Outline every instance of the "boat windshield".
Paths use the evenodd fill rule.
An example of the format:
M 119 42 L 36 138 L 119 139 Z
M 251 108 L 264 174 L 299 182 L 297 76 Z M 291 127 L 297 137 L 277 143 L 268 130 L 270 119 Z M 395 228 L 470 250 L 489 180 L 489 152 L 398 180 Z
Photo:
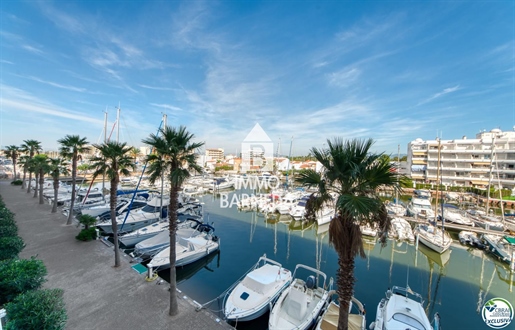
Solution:
M 155 213 L 160 211 L 160 207 L 159 206 L 155 206 L 147 205 L 142 208 L 142 212 Z
M 415 329 L 424 330 L 426 330 L 424 326 L 417 320 L 408 315 L 401 313 L 396 313 L 393 315 L 393 319 L 399 322 L 406 324 Z
M 431 205 L 426 204 L 422 204 L 416 203 L 414 201 L 414 206 L 419 208 L 422 209 L 431 209 Z

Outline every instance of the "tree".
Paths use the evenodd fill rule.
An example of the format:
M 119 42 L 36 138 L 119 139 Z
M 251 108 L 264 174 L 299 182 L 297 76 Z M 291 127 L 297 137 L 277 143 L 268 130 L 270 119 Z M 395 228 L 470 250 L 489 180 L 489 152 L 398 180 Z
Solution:
M 116 217 L 117 193 L 118 186 L 120 179 L 120 175 L 128 176 L 130 173 L 129 169 L 134 169 L 135 167 L 134 160 L 129 155 L 131 148 L 126 145 L 126 143 L 112 142 L 111 141 L 100 145 L 93 145 L 100 152 L 100 156 L 91 158 L 92 166 L 95 170 L 93 176 L 93 180 L 100 175 L 106 175 L 110 180 L 110 212 L 113 236 L 115 255 L 115 263 L 114 267 L 120 267 L 120 254 L 118 238 L 118 226 Z
M 33 157 L 32 162 L 33 167 L 36 174 L 36 185 L 35 190 L 34 197 L 38 197 L 38 186 L 39 188 L 39 204 L 44 204 L 43 196 L 43 192 L 44 176 L 49 170 L 48 162 L 48 158 L 46 154 L 38 154 Z
M 354 258 L 358 256 L 365 257 L 360 225 L 368 223 L 378 225 L 381 233 L 381 243 L 386 245 L 386 235 L 390 225 L 385 207 L 378 194 L 378 188 L 384 186 L 400 190 L 400 177 L 391 171 L 392 166 L 382 154 L 371 154 L 370 149 L 374 141 L 370 139 L 364 141 L 356 140 L 345 141 L 336 137 L 333 141 L 327 140 L 328 149 L 310 149 L 314 156 L 323 166 L 322 172 L 308 170 L 300 174 L 296 181 L 305 186 L 318 188 L 317 192 L 312 194 L 313 200 L 309 208 L 319 209 L 326 203 L 334 203 L 335 209 L 335 215 L 329 225 L 329 241 L 334 247 L 338 255 L 337 291 L 340 304 L 338 330 L 348 329 L 348 319 L 349 303 L 353 295 L 355 279 L 354 274 Z
M 42 143 L 36 140 L 24 140 L 24 142 L 21 146 L 21 151 L 25 153 L 28 153 L 28 159 L 29 161 L 33 158 L 34 154 L 39 154 L 39 151 L 43 150 L 42 149 L 41 144 Z M 29 177 L 28 182 L 27 193 L 30 193 L 30 189 L 32 177 L 32 173 L 30 171 L 29 173 Z M 23 190 L 25 187 L 25 183 L 26 173 L 28 169 L 27 167 L 24 167 L 24 170 L 22 188 Z
M 133 147 L 132 148 L 130 154 L 132 158 L 134 158 L 135 161 L 137 161 L 139 156 L 141 155 L 141 152 L 139 148 Z
M 71 225 L 73 218 L 73 210 L 75 199 L 76 187 L 77 165 L 78 160 L 81 154 L 89 150 L 86 146 L 88 142 L 86 138 L 82 138 L 77 135 L 66 135 L 65 138 L 58 140 L 61 145 L 60 152 L 61 156 L 67 159 L 71 159 L 72 163 L 72 184 L 71 201 L 70 210 L 67 221 L 66 225 Z
M 13 180 L 15 180 L 17 176 L 16 173 L 16 167 L 18 158 L 20 154 L 20 149 L 18 146 L 12 145 L 8 145 L 10 146 L 7 146 L 4 152 L 6 156 L 12 160 L 13 168 Z
M 18 296 L 10 303 L 6 304 L 6 310 L 8 317 L 8 321 L 5 328 L 15 330 L 19 329 L 28 330 L 60 330 L 65 329 L 67 319 L 67 315 L 63 295 L 63 289 L 41 289 L 43 290 L 30 291 Z
M 145 157 L 148 164 L 149 182 L 154 183 L 159 177 L 167 177 L 170 185 L 168 213 L 170 238 L 170 306 L 169 315 L 174 316 L 178 314 L 178 305 L 176 293 L 176 271 L 175 267 L 176 259 L 176 252 L 175 248 L 177 227 L 178 194 L 184 182 L 190 175 L 190 171 L 202 172 L 202 167 L 196 163 L 196 150 L 205 144 L 193 142 L 194 135 L 188 132 L 184 126 L 177 128 L 164 127 L 160 129 L 161 136 L 151 134 L 148 138 L 143 140 L 144 143 L 152 147 L 155 152 Z
M 53 183 L 54 195 L 53 204 L 51 213 L 56 213 L 57 210 L 59 183 L 60 174 L 67 175 L 69 174 L 68 168 L 69 164 L 64 158 L 57 157 L 59 158 L 49 158 L 49 173 L 53 179 Z

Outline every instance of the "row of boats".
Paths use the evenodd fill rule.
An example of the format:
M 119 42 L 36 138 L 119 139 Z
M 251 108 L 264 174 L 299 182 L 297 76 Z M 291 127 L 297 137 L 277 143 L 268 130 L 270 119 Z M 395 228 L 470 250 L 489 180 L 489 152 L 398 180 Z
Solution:
M 297 264 L 293 273 L 289 270 L 282 267 L 279 263 L 268 258 L 264 254 L 258 261 L 245 275 L 226 291 L 223 301 L 223 312 L 226 319 L 233 322 L 252 321 L 269 311 L 268 329 L 281 329 L 337 329 L 340 307 L 336 292 L 332 288 L 332 278 L 328 284 L 326 274 L 314 268 L 301 264 Z M 374 330 L 397 329 L 439 329 L 439 315 L 435 314 L 433 322 L 430 322 L 424 310 L 424 302 L 421 295 L 412 291 L 408 285 L 406 288 L 396 287 L 387 290 L 386 295 L 378 304 L 374 321 L 369 325 L 369 329 Z M 365 307 L 356 297 L 352 297 L 349 306 L 348 329 L 361 330 L 366 329 L 366 314 Z M 304 278 L 300 276 L 301 272 L 308 275 Z

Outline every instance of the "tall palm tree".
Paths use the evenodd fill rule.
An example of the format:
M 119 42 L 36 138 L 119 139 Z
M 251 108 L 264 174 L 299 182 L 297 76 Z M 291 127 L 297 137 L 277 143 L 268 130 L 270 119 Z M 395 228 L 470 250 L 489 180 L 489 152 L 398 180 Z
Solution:
M 154 152 L 146 157 L 146 160 L 149 164 L 148 170 L 149 176 L 149 180 L 152 184 L 159 178 L 167 176 L 170 185 L 168 213 L 170 238 L 170 306 L 169 315 L 174 316 L 178 314 L 178 305 L 176 293 L 176 271 L 175 267 L 176 259 L 176 253 L 175 249 L 177 225 L 178 193 L 183 183 L 190 175 L 191 170 L 201 172 L 202 168 L 196 162 L 196 150 L 205 144 L 193 142 L 194 135 L 188 132 L 183 125 L 178 128 L 165 127 L 160 129 L 161 136 L 151 134 L 148 138 L 143 140 L 144 143 L 152 147 Z
M 28 154 L 28 159 L 31 160 L 34 156 L 35 154 L 39 154 L 39 151 L 43 150 L 42 149 L 41 144 L 42 143 L 36 140 L 24 140 L 24 142 L 21 146 L 22 153 L 23 152 Z M 29 177 L 27 187 L 27 193 L 30 193 L 30 189 L 32 177 L 32 174 L 29 170 Z M 22 189 L 25 188 L 25 181 L 26 173 L 28 169 L 24 167 L 24 173 L 23 178 Z
M 66 225 L 71 225 L 73 218 L 73 209 L 75 201 L 76 185 L 77 167 L 77 163 L 81 154 L 89 150 L 90 149 L 86 146 L 89 142 L 85 139 L 77 135 L 66 135 L 63 139 L 59 139 L 57 142 L 61 144 L 60 151 L 61 156 L 67 159 L 71 159 L 72 163 L 72 184 L 71 201 L 70 210 L 67 221 Z
M 112 226 L 115 255 L 115 263 L 114 267 L 120 267 L 120 252 L 119 247 L 116 214 L 117 194 L 118 184 L 120 180 L 120 175 L 128 176 L 130 173 L 129 169 L 135 169 L 134 159 L 129 156 L 131 148 L 126 145 L 126 143 L 112 142 L 110 141 L 103 144 L 93 146 L 100 152 L 100 156 L 91 158 L 92 166 L 95 170 L 93 176 L 93 180 L 100 175 L 106 175 L 110 180 L 110 214 Z
M 20 154 L 20 149 L 18 146 L 12 145 L 8 145 L 4 151 L 5 155 L 12 160 L 13 168 L 13 180 L 15 180 L 17 176 L 16 170 L 17 162 L 18 158 Z
M 34 169 L 36 180 L 36 185 L 34 194 L 34 198 L 38 197 L 38 192 L 40 197 L 39 201 L 39 205 L 44 203 L 42 191 L 43 191 L 44 176 L 48 171 L 48 158 L 46 154 L 38 154 L 33 157 L 32 161 Z M 37 190 L 39 186 L 39 191 Z
M 61 174 L 65 175 L 69 175 L 69 169 L 68 171 L 69 162 L 68 164 L 64 158 L 57 157 L 59 158 L 49 158 L 49 172 L 53 180 L 54 198 L 51 213 L 57 213 L 58 194 L 59 184 L 59 179 Z
M 308 207 L 316 211 L 327 203 L 332 203 L 335 208 L 335 215 L 329 225 L 329 241 L 334 247 L 338 255 L 337 288 L 340 305 L 338 325 L 339 330 L 348 329 L 348 319 L 349 303 L 353 295 L 355 279 L 354 274 L 355 265 L 354 260 L 356 256 L 365 257 L 360 226 L 367 223 L 378 225 L 381 233 L 381 244 L 386 244 L 386 234 L 389 228 L 390 224 L 385 207 L 378 194 L 378 187 L 389 187 L 399 191 L 401 179 L 392 170 L 392 165 L 380 154 L 371 154 L 370 149 L 373 144 L 372 139 L 362 141 L 357 139 L 344 142 L 337 138 L 333 140 L 327 140 L 328 149 L 311 148 L 311 152 L 323 167 L 321 172 L 308 170 L 299 174 L 296 181 L 305 186 L 318 188 L 317 192 L 312 195 Z
M 26 173 L 28 170 L 29 156 L 25 154 L 22 154 L 19 156 L 18 163 L 23 170 L 22 186 L 22 190 L 25 189 L 25 181 Z

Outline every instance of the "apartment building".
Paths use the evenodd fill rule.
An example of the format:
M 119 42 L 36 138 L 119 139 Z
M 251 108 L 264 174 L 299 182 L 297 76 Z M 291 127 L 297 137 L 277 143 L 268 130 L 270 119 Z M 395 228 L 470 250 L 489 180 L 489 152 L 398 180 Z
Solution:
M 429 140 L 416 139 L 408 144 L 408 172 L 414 182 L 419 183 L 436 183 L 438 178 L 442 185 L 485 188 L 490 184 L 511 189 L 515 189 L 515 127 L 513 131 L 504 132 L 499 129 L 493 129 L 489 132 L 483 131 L 477 134 L 475 139 L 468 139 L 464 135 L 461 139 L 445 140 L 441 139 Z
M 209 160 L 223 160 L 224 158 L 224 149 L 220 148 L 206 148 L 205 151 L 205 155 L 208 161 Z

